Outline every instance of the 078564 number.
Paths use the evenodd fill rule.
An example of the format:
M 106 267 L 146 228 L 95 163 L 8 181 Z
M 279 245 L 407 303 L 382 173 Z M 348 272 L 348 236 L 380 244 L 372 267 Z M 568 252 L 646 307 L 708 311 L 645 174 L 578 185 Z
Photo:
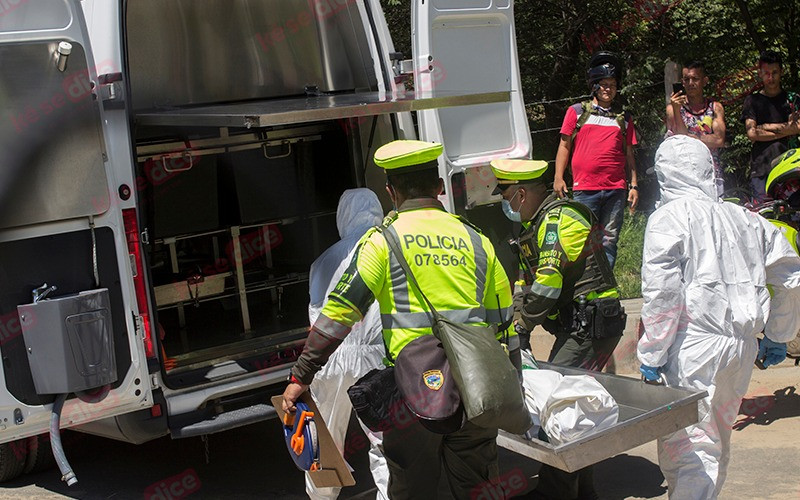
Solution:
M 414 263 L 418 266 L 427 266 L 432 265 L 449 267 L 450 266 L 466 265 L 466 261 L 465 256 L 459 257 L 455 255 L 439 254 L 414 254 Z

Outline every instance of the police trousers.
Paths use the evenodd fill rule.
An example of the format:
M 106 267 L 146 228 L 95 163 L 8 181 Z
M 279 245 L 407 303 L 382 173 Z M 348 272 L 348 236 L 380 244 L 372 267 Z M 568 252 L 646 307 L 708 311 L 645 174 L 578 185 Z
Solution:
M 603 339 L 591 339 L 581 340 L 571 335 L 558 335 L 552 349 L 548 361 L 557 365 L 577 367 L 590 370 L 599 371 L 606 365 L 622 336 Z M 536 491 L 547 498 L 568 500 L 596 498 L 594 488 L 592 466 L 571 473 L 543 464 L 539 472 L 539 478 Z
M 440 475 L 443 469 L 447 478 L 450 490 L 455 499 L 480 498 L 504 499 L 503 490 L 498 481 L 499 475 L 497 447 L 496 442 L 497 430 L 482 428 L 468 422 L 460 431 L 445 435 L 433 433 L 425 429 L 415 418 L 405 422 L 395 422 L 395 426 L 383 433 L 383 450 L 389 469 L 388 495 L 392 500 L 407 499 L 436 499 Z

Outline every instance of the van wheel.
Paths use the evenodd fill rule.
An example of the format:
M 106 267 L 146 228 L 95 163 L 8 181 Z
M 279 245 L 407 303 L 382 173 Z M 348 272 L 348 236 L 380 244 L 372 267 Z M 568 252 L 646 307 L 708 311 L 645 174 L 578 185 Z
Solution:
M 27 446 L 27 457 L 25 463 L 24 473 L 37 473 L 52 468 L 55 464 L 55 460 L 52 451 L 48 434 L 41 434 L 28 438 Z
M 6 443 L 0 444 L 0 482 L 4 482 L 9 481 L 21 475 L 25 469 L 28 448 L 27 439 L 22 439 Z

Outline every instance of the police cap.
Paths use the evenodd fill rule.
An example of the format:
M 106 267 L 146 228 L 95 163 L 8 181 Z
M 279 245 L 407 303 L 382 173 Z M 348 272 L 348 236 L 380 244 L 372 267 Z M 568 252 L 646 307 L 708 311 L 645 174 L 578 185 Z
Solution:
M 374 163 L 385 170 L 387 174 L 393 174 L 406 173 L 425 169 L 438 167 L 437 159 L 442 153 L 443 149 L 442 145 L 438 143 L 413 140 L 396 140 L 378 148 L 374 155 Z
M 548 162 L 541 160 L 507 159 L 497 159 L 491 161 L 490 165 L 494 174 L 498 181 L 498 184 L 492 194 L 499 194 L 508 187 L 512 185 L 525 184 L 537 181 L 548 171 Z

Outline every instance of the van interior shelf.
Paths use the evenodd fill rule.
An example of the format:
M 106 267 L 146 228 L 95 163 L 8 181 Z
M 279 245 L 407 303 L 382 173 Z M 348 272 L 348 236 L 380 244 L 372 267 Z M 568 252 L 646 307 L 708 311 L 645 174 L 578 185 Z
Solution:
M 336 216 L 336 210 L 324 210 L 310 213 L 255 223 L 238 225 L 236 227 L 239 231 L 256 228 L 260 228 L 277 225 L 288 225 L 303 220 L 311 220 L 317 218 L 328 216 Z M 220 229 L 179 235 L 175 236 L 158 238 L 153 240 L 153 244 L 164 244 L 169 245 L 184 240 L 230 233 L 231 228 Z
M 313 122 L 449 107 L 508 102 L 510 98 L 510 91 L 479 93 L 448 92 L 435 90 L 403 93 L 367 92 L 348 94 L 324 95 L 285 99 L 279 99 L 175 109 L 141 113 L 136 115 L 136 124 L 148 126 L 199 126 L 251 128 Z
M 232 276 L 232 273 L 222 273 L 203 278 L 212 281 L 223 280 L 222 289 L 212 290 L 205 294 L 201 291 L 193 296 L 190 290 L 194 290 L 196 285 L 192 283 L 179 282 L 157 287 L 155 291 L 157 307 L 159 311 L 206 302 L 212 300 L 220 300 L 224 298 L 237 297 L 240 291 L 234 286 L 224 286 L 224 280 Z M 286 276 L 263 280 L 244 286 L 244 293 L 277 290 L 284 287 L 309 282 L 309 273 L 293 273 Z M 176 297 L 164 294 L 160 289 L 166 290 L 175 289 L 184 290 L 189 290 L 189 297 Z

